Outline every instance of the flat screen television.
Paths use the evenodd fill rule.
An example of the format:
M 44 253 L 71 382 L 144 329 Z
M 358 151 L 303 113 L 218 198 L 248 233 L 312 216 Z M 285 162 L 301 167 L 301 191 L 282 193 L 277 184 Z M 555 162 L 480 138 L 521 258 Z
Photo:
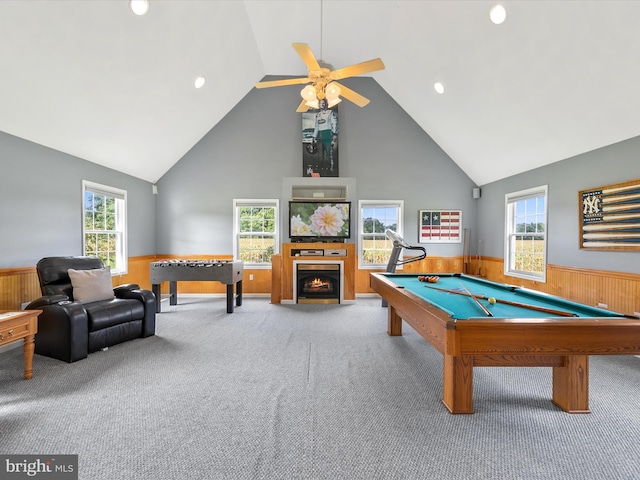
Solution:
M 334 242 L 342 242 L 350 237 L 350 220 L 351 202 L 345 201 L 302 201 L 297 200 L 289 202 L 289 235 L 292 242 L 311 242 L 315 241 Z

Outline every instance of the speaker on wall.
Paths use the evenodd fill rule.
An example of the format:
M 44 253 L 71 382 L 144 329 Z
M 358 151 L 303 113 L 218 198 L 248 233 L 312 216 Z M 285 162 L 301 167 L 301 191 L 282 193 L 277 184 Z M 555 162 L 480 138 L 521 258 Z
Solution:
M 472 198 L 477 199 L 481 197 L 481 189 L 478 187 L 472 189 Z

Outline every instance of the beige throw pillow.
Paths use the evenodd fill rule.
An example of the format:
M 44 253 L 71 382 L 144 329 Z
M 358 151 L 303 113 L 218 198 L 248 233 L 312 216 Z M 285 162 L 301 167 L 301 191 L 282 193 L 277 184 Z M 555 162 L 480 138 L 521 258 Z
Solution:
M 102 269 L 82 270 L 68 269 L 68 273 L 70 278 L 73 289 L 73 296 L 74 300 L 82 303 L 89 303 L 104 300 L 112 300 L 114 296 L 110 271 L 110 266 Z

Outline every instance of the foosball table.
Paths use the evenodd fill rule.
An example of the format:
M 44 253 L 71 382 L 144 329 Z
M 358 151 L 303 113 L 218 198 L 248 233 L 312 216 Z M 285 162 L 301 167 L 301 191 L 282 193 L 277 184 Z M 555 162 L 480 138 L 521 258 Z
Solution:
M 227 313 L 234 313 L 234 284 L 235 286 L 235 306 L 242 306 L 242 296 L 243 262 L 238 260 L 222 260 L 208 259 L 206 260 L 167 260 L 152 262 L 150 268 L 150 276 L 153 292 L 156 298 L 156 312 L 161 313 L 161 284 L 164 280 L 169 282 L 169 295 L 170 305 L 177 305 L 177 281 L 217 281 L 226 285 Z

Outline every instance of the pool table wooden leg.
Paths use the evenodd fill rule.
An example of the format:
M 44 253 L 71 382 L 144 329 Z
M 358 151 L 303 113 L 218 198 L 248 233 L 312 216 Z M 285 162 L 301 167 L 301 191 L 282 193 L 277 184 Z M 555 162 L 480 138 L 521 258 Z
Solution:
M 553 385 L 552 402 L 568 413 L 590 413 L 588 402 L 589 355 L 574 355 L 564 357 L 565 366 L 553 367 Z
M 402 318 L 398 315 L 397 311 L 393 306 L 389 305 L 388 308 L 388 335 L 393 336 L 402 336 Z
M 454 414 L 473 414 L 473 358 L 470 356 L 455 356 L 444 354 L 444 371 L 443 402 L 449 411 Z

